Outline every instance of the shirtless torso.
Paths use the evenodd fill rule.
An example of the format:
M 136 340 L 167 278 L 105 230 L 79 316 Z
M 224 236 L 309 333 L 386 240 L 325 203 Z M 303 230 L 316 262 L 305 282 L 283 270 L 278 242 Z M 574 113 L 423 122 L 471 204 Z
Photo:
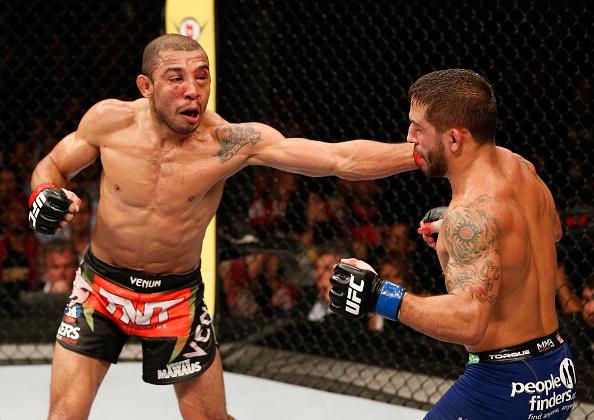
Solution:
M 308 175 L 338 175 L 347 178 L 373 178 L 413 168 L 412 147 L 404 142 L 398 145 L 372 142 L 364 140 L 333 144 L 302 139 L 287 139 L 271 127 L 261 124 L 229 124 L 216 113 L 206 111 L 198 129 L 181 140 L 163 141 L 157 135 L 147 98 L 131 102 L 107 100 L 96 105 L 87 113 L 77 132 L 70 134 L 42 161 L 34 174 L 32 184 L 42 183 L 55 168 L 47 168 L 43 161 L 54 163 L 62 174 L 73 175 L 100 156 L 103 169 L 100 186 L 100 195 L 91 247 L 97 257 L 110 264 L 155 273 L 184 273 L 199 265 L 199 258 L 206 227 L 215 214 L 221 199 L 226 178 L 250 164 L 264 164 Z M 380 165 L 371 160 L 384 152 L 395 158 Z
M 446 278 L 446 286 L 449 291 L 465 287 L 466 276 L 478 275 L 486 283 L 481 295 L 475 294 L 477 301 L 490 304 L 489 319 L 481 341 L 467 346 L 468 351 L 478 352 L 511 346 L 550 334 L 558 328 L 554 302 L 555 291 L 556 255 L 555 243 L 561 237 L 561 226 L 550 191 L 536 174 L 533 166 L 521 157 L 505 149 L 498 147 L 493 151 L 492 164 L 482 166 L 463 195 L 453 197 L 443 223 L 436 249 Z
M 551 333 L 557 328 L 555 303 L 556 243 L 561 237 L 561 226 L 551 193 L 536 173 L 533 165 L 518 155 L 491 142 L 482 143 L 475 140 L 468 130 L 453 128 L 453 138 L 445 134 L 440 135 L 426 119 L 426 107 L 412 102 L 410 112 L 409 142 L 414 143 L 420 169 L 432 176 L 442 176 L 448 179 L 452 188 L 452 198 L 442 222 L 436 249 L 444 275 L 448 294 L 425 299 L 411 295 L 403 300 L 400 316 L 401 321 L 437 339 L 462 344 L 471 352 L 481 352 L 517 345 Z
M 210 92 L 210 75 L 207 55 L 197 42 L 180 35 L 166 34 L 150 42 L 144 50 L 142 74 L 137 76 L 136 83 L 143 98 L 132 102 L 110 99 L 99 102 L 86 112 L 75 132 L 68 135 L 37 165 L 32 175 L 30 222 L 37 230 L 43 223 L 46 234 L 65 227 L 79 211 L 80 200 L 74 192 L 57 188 L 66 186 L 69 179 L 99 158 L 102 164 L 99 201 L 90 248 L 75 282 L 68 310 L 60 328 L 53 361 L 49 418 L 85 418 L 110 363 L 117 360 L 128 334 L 149 337 L 141 343 L 148 348 L 143 359 L 143 380 L 152 383 L 173 383 L 183 418 L 227 418 L 221 362 L 207 310 L 202 301 L 199 267 L 202 244 L 207 226 L 217 211 L 226 178 L 249 165 L 265 165 L 309 176 L 337 176 L 351 180 L 380 178 L 415 168 L 411 145 L 406 143 L 393 144 L 367 140 L 356 140 L 333 143 L 296 138 L 288 139 L 271 127 L 260 123 L 229 124 L 217 114 L 206 110 Z M 52 213 L 50 195 L 68 209 L 57 218 Z M 150 317 L 155 306 L 161 308 L 158 317 Z M 186 368 L 182 375 L 176 369 L 182 365 Z M 77 317 L 84 307 L 85 316 Z M 112 308 L 126 308 L 125 313 Z

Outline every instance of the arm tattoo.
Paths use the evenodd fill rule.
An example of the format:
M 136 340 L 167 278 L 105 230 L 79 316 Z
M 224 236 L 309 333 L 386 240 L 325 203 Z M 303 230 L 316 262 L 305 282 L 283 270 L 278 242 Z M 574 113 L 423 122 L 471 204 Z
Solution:
M 501 268 L 499 262 L 499 245 L 500 225 L 498 219 L 489 214 L 485 209 L 485 204 L 492 200 L 489 196 L 483 195 L 469 205 L 456 207 L 449 212 L 443 222 L 442 229 L 449 257 L 445 273 L 446 285 L 448 292 L 458 289 L 468 292 L 479 301 L 493 303 L 495 300 L 494 287 L 500 280 Z
M 249 143 L 254 145 L 261 141 L 261 134 L 254 129 L 254 127 L 247 125 L 243 126 L 228 126 L 216 128 L 214 132 L 215 137 L 219 144 L 220 148 L 218 152 L 212 156 L 218 156 L 222 164 L 232 158 L 239 150 Z

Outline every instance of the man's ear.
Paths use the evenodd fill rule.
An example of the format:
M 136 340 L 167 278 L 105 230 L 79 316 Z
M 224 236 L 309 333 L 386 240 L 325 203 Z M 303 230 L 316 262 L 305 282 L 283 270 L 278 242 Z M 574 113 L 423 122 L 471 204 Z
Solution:
M 448 131 L 450 131 L 450 135 L 449 142 L 452 153 L 455 153 L 459 151 L 463 145 L 464 141 L 469 137 L 470 133 L 467 129 L 463 128 L 452 128 Z
M 136 79 L 136 84 L 139 90 L 143 97 L 147 98 L 153 95 L 153 83 L 151 79 L 147 76 L 143 74 L 139 74 Z

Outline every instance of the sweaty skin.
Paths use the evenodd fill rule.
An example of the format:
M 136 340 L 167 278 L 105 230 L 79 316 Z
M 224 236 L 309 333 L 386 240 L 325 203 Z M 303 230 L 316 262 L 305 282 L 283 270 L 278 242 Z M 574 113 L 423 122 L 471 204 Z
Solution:
M 137 84 L 144 98 L 130 102 L 109 99 L 96 104 L 84 116 L 77 130 L 64 138 L 37 166 L 32 177 L 32 187 L 49 181 L 63 187 L 67 180 L 100 157 L 103 168 L 100 184 L 100 196 L 90 248 L 97 258 L 113 265 L 154 273 L 184 273 L 198 266 L 206 228 L 218 208 L 226 179 L 248 165 L 265 165 L 309 176 L 337 176 L 351 180 L 379 178 L 416 168 L 412 153 L 413 145 L 405 143 L 391 144 L 365 140 L 329 143 L 298 138 L 288 139 L 271 127 L 258 123 L 230 124 L 214 112 L 206 110 L 210 88 L 210 76 L 207 56 L 201 51 L 164 51 L 152 74 L 152 83 L 148 76 L 138 75 Z M 78 198 L 69 190 L 67 196 L 74 201 L 69 211 L 74 214 L 78 209 Z M 73 218 L 68 214 L 63 226 Z
M 90 247 L 95 256 L 104 262 L 120 267 L 158 274 L 189 272 L 199 265 L 202 243 L 207 225 L 216 213 L 227 178 L 248 165 L 264 165 L 312 176 L 334 175 L 351 180 L 379 178 L 416 168 L 412 155 L 413 145 L 405 143 L 393 144 L 364 140 L 330 143 L 301 139 L 287 139 L 273 128 L 259 123 L 230 124 L 215 113 L 206 110 L 210 91 L 210 75 L 207 56 L 197 43 L 193 45 L 179 35 L 167 34 L 148 44 L 143 54 L 143 74 L 137 76 L 136 84 L 144 98 L 130 102 L 111 99 L 100 102 L 87 111 L 75 132 L 68 135 L 37 165 L 32 176 L 32 188 L 47 182 L 63 187 L 70 178 L 100 157 L 103 169 L 100 182 L 100 196 Z M 109 362 L 75 353 L 56 343 L 53 359 L 49 418 L 87 418 L 95 395 L 109 367 Z M 227 419 L 221 358 L 217 349 L 215 362 L 199 376 L 173 384 L 182 418 Z M 72 203 L 61 227 L 66 226 L 79 210 L 81 201 L 74 192 L 65 191 Z
M 469 138 L 456 147 L 466 147 L 467 160 L 451 163 L 446 175 L 452 186 L 452 200 L 444 217 L 436 247 L 448 291 L 446 295 L 423 298 L 407 293 L 402 303 L 399 320 L 424 333 L 440 340 L 464 344 L 468 351 L 475 352 L 497 349 L 522 343 L 550 334 L 558 328 L 554 302 L 555 298 L 556 251 L 555 244 L 561 237 L 561 226 L 550 191 L 536 173 L 533 165 L 520 156 L 493 144 L 479 145 Z M 408 138 L 422 158 L 419 167 L 426 172 L 430 163 L 426 161 L 433 142 L 428 140 L 435 133 L 426 133 L 432 129 L 424 119 L 424 109 L 413 104 L 411 108 L 411 128 Z M 456 129 L 455 135 L 457 139 L 470 136 L 468 132 Z M 446 137 L 446 147 L 452 146 Z

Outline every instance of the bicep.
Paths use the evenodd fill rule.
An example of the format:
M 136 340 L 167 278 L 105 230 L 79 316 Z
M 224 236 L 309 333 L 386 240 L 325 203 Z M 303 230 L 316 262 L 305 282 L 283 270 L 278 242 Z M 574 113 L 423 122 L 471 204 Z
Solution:
M 48 155 L 45 159 L 49 159 L 66 178 L 70 178 L 80 171 L 94 162 L 97 158 L 99 154 L 99 148 L 89 142 L 77 131 L 71 133 L 61 140 Z
M 498 296 L 501 278 L 501 266 L 499 249 L 500 233 L 501 229 L 498 218 L 480 205 L 472 205 L 465 207 L 455 207 L 444 220 L 440 234 L 444 237 L 449 258 L 445 271 L 446 286 L 449 293 L 459 295 L 470 301 L 480 304 L 487 304 L 488 309 L 493 304 Z
M 219 127 L 214 131 L 214 135 L 219 145 L 219 150 L 216 155 L 223 164 L 231 159 L 242 160 L 241 165 L 264 165 L 296 173 L 313 176 L 319 176 L 332 174 L 336 167 L 336 160 L 330 144 L 323 142 L 299 138 L 293 138 L 289 139 L 273 128 L 263 124 L 251 123 L 247 124 L 235 124 Z

